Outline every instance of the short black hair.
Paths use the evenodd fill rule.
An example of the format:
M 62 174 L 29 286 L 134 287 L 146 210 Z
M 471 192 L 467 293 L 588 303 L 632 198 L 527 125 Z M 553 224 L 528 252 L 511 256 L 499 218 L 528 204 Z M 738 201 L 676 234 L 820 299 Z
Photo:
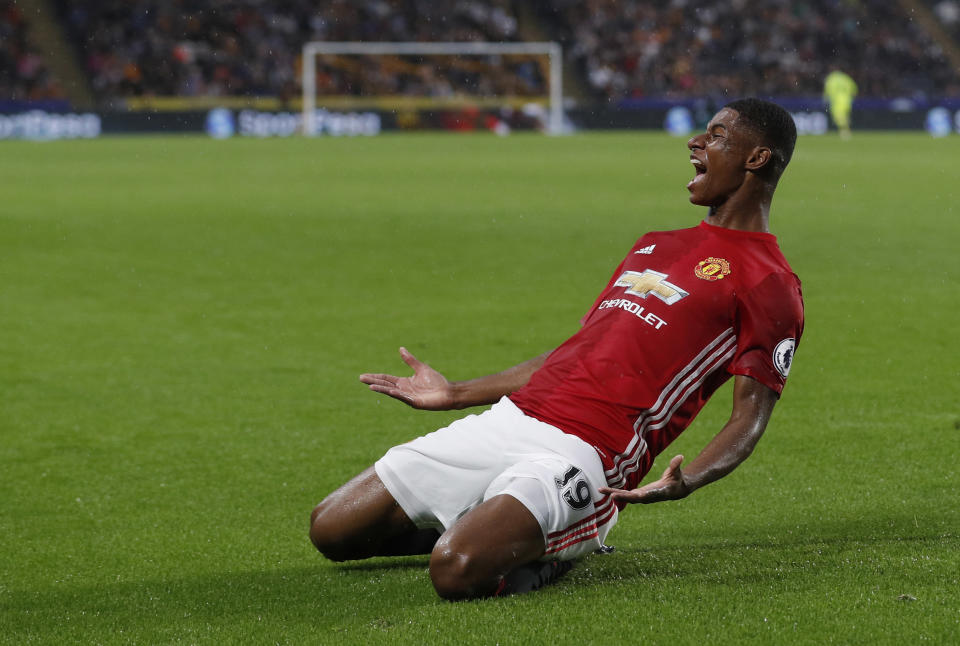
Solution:
M 730 102 L 723 107 L 736 111 L 748 127 L 758 134 L 765 145 L 770 147 L 772 154 L 772 163 L 767 165 L 766 177 L 776 184 L 791 159 L 797 138 L 796 125 L 790 113 L 775 103 L 755 98 L 745 98 Z

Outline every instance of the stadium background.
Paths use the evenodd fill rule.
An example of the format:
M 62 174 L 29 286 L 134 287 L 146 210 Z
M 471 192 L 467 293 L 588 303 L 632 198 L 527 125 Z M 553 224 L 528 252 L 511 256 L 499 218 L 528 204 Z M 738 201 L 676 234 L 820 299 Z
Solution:
M 266 136 L 296 132 L 300 98 L 301 47 L 307 41 L 552 41 L 563 45 L 566 112 L 574 128 L 663 128 L 668 114 L 699 125 L 719 104 L 745 94 L 774 98 L 797 114 L 803 131 L 822 132 L 827 122 L 821 96 L 823 79 L 834 65 L 847 71 L 859 84 L 853 122 L 863 129 L 929 129 L 940 134 L 960 128 L 960 11 L 956 0 L 715 2 L 696 0 L 665 2 L 464 0 L 448 6 L 417 0 L 312 3 L 293 0 L 74 2 L 62 0 L 2 0 L 0 14 L 0 137 L 87 136 L 97 132 L 197 132 L 206 129 Z M 384 129 L 447 129 L 532 128 L 543 124 L 535 111 L 524 110 L 547 93 L 544 60 L 533 57 L 380 57 L 322 57 L 316 75 L 320 106 L 333 116 L 327 134 L 367 134 Z M 336 118 L 343 113 L 377 116 L 366 120 Z
M 70 141 L 0 141 L 0 644 L 608 644 L 952 644 L 960 642 L 960 481 L 960 378 L 955 323 L 960 301 L 958 192 L 956 2 L 771 1 L 557 2 L 337 2 L 218 0 L 69 2 L 0 0 L 0 132 L 5 137 Z M 611 537 L 616 553 L 584 560 L 562 581 L 534 595 L 453 605 L 435 597 L 422 556 L 337 565 L 320 558 L 307 539 L 308 513 L 319 499 L 393 446 L 461 414 L 417 412 L 369 393 L 355 379 L 360 372 L 404 370 L 395 349 L 402 344 L 455 380 L 492 372 L 555 346 L 571 333 L 626 249 L 644 231 L 691 226 L 702 217 L 683 189 L 692 175 L 684 139 L 663 132 L 667 113 L 679 105 L 701 122 L 715 105 L 739 93 L 777 97 L 811 126 L 826 117 L 819 86 L 836 63 L 860 83 L 853 137 L 803 136 L 775 199 L 770 224 L 804 285 L 807 325 L 784 396 L 755 455 L 732 475 L 683 501 L 629 509 Z M 584 131 L 548 138 L 517 118 L 509 138 L 486 132 L 507 113 L 485 93 L 507 96 L 514 111 L 543 92 L 542 63 L 414 65 L 409 61 L 326 61 L 319 69 L 334 112 L 372 112 L 390 132 L 376 137 L 237 136 L 215 141 L 203 132 L 216 107 L 260 118 L 257 134 L 296 133 L 300 41 L 312 39 L 556 40 L 564 45 L 569 118 Z M 730 391 L 725 388 L 663 457 L 695 455 L 729 414 Z M 936 135 L 922 131 L 933 108 Z

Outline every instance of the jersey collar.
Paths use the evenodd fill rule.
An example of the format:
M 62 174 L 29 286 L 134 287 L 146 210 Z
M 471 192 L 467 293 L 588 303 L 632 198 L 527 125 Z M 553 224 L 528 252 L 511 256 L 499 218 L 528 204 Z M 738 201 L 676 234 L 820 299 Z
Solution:
M 730 229 L 710 224 L 705 221 L 701 221 L 698 227 L 717 235 L 733 238 L 750 238 L 770 242 L 776 244 L 777 240 L 776 236 L 770 233 L 745 231 Z

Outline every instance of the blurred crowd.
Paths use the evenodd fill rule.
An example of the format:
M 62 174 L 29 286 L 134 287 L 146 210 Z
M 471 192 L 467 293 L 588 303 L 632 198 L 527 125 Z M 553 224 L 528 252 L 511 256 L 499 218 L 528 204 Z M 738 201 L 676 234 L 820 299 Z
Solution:
M 61 2 L 62 13 L 77 44 L 97 95 L 102 99 L 147 95 L 266 95 L 288 97 L 299 93 L 299 58 L 304 41 L 503 41 L 517 38 L 517 22 L 508 0 L 461 0 L 451 3 L 436 3 L 429 0 L 209 0 L 106 0 L 95 3 Z M 318 86 L 321 92 L 340 94 L 385 94 L 510 93 L 524 90 L 525 83 L 532 86 L 527 93 L 541 93 L 543 84 L 536 66 L 520 61 L 515 74 L 479 59 L 460 62 L 439 61 L 432 68 L 408 57 L 345 58 L 318 61 Z
M 537 38 L 559 40 L 588 92 L 612 102 L 647 97 L 685 97 L 710 95 L 819 96 L 826 73 L 833 67 L 843 68 L 858 82 L 861 96 L 888 97 L 960 94 L 960 76 L 928 34 L 897 3 L 884 0 L 656 0 L 540 0 L 523 5 L 517 0 L 454 0 L 446 4 L 425 0 L 102 0 L 95 2 L 54 1 L 98 101 L 105 104 L 133 96 L 300 96 L 300 50 L 305 41 L 519 41 L 520 7 L 537 22 Z M 319 57 L 317 68 L 318 92 L 341 95 L 542 95 L 547 92 L 545 60 L 529 57 Z M 0 99 L 40 99 L 63 95 L 29 36 L 22 11 L 14 0 L 0 0 Z M 946 31 L 960 41 L 960 0 L 925 0 Z
M 651 96 L 683 97 L 714 93 L 721 88 L 729 95 L 753 94 L 770 96 L 819 95 L 825 75 L 835 66 L 845 69 L 859 84 L 861 95 L 888 97 L 959 93 L 958 74 L 948 63 L 938 45 L 905 13 L 899 3 L 885 0 L 768 0 L 760 3 L 743 0 L 671 0 L 660 2 L 633 0 L 553 0 L 550 11 L 562 34 L 568 57 L 578 65 L 593 92 L 612 101 Z
M 44 60 L 30 35 L 28 22 L 21 9 L 11 0 L 0 0 L 0 100 L 33 101 L 63 98 L 63 90 L 48 69 Z
M 952 36 L 955 41 L 960 41 L 960 1 L 956 0 L 927 0 L 935 16 L 941 25 Z

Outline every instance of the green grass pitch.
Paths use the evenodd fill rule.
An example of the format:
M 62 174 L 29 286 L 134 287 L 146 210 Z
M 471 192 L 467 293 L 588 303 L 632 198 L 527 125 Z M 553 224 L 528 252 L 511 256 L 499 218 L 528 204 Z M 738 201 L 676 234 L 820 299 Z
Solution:
M 610 133 L 566 137 L 394 135 L 370 139 L 212 141 L 198 138 L 115 138 L 88 142 L 2 143 L 0 154 L 0 644 L 109 644 L 494 644 L 958 643 L 960 639 L 960 351 L 954 324 L 960 308 L 960 151 L 956 138 L 884 134 L 802 138 L 774 204 L 771 225 L 804 285 L 807 327 L 786 392 L 756 453 L 736 473 L 683 501 L 630 508 L 610 537 L 616 553 L 585 559 L 555 587 L 517 598 L 450 604 L 435 597 L 421 556 L 342 565 L 325 562 L 307 540 L 308 515 L 315 502 L 396 444 L 442 425 L 458 414 L 417 412 L 366 391 L 356 378 L 363 371 L 404 371 L 395 350 L 401 344 L 454 379 L 498 371 L 565 340 L 634 239 L 647 230 L 694 226 L 704 213 L 687 202 L 685 184 L 692 175 L 683 141 L 658 134 Z M 658 474 L 675 449 L 691 458 L 727 418 L 730 388 L 723 389 L 653 471 Z

